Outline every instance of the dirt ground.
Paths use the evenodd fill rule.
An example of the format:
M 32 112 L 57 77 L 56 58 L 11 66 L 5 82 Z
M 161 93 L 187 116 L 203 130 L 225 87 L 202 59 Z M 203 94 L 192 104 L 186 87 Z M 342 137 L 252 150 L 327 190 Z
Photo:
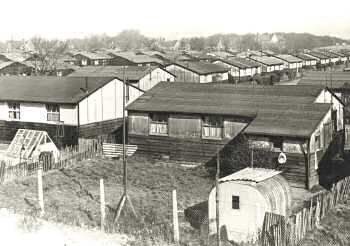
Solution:
M 21 245 L 34 246 L 81 246 L 118 246 L 125 245 L 127 241 L 127 237 L 125 235 L 115 234 L 107 234 L 97 230 L 89 230 L 82 228 L 69 226 L 61 224 L 45 221 L 29 216 L 14 214 L 5 209 L 0 209 L 0 216 L 1 245 L 12 245 L 17 246 Z

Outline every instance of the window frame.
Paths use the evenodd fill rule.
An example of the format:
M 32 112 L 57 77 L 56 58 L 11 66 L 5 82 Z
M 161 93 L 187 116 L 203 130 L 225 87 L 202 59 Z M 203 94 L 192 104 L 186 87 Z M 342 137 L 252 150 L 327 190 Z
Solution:
M 148 133 L 149 135 L 162 136 L 168 136 L 169 134 L 169 114 L 163 113 L 150 113 L 149 116 L 149 128 Z M 161 125 L 165 126 L 166 124 L 166 133 L 158 132 L 153 132 L 152 129 L 152 124 Z M 161 118 L 163 117 L 167 119 L 165 120 L 157 120 L 154 118 Z
M 222 116 L 214 115 L 205 115 L 201 117 L 201 133 L 202 139 L 207 139 L 222 140 L 224 137 L 224 119 Z M 221 133 L 219 137 L 215 136 L 207 136 L 203 133 L 205 133 L 204 129 L 205 127 L 209 127 L 210 130 L 212 128 L 221 129 Z M 214 123 L 210 122 L 210 118 L 216 118 L 215 123 L 219 122 L 219 124 L 212 124 Z M 209 119 L 207 122 L 206 119 Z
M 284 141 L 282 137 L 273 137 L 268 140 L 272 143 L 273 147 L 274 150 L 283 151 L 283 143 Z M 278 145 L 276 148 L 276 143 L 280 144 L 280 148 Z
M 59 122 L 61 118 L 60 113 L 60 108 L 59 104 L 45 104 L 46 111 L 47 115 L 47 118 L 46 118 L 48 122 Z M 57 107 L 57 111 L 54 111 L 55 107 Z M 57 117 L 58 115 L 58 118 L 54 118 Z
M 8 110 L 8 119 L 13 120 L 20 120 L 21 118 L 21 107 L 19 102 L 7 102 Z M 14 115 L 14 117 L 11 117 L 11 115 Z

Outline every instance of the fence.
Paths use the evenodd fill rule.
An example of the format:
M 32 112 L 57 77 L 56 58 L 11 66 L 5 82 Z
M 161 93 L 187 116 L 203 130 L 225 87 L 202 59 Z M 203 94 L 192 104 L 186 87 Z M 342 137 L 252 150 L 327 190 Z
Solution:
M 100 154 L 102 149 L 97 141 L 93 140 L 87 140 L 83 139 L 79 141 L 79 145 L 77 146 L 67 147 L 61 150 L 59 160 L 56 162 L 54 162 L 52 157 L 48 155 L 35 162 L 29 161 L 10 166 L 3 162 L 0 163 L 0 184 L 19 178 L 34 175 L 40 167 L 45 172 L 50 170 L 66 168 L 68 166 L 72 166 L 75 162 L 95 157 L 96 155 Z
M 329 210 L 333 208 L 341 202 L 349 197 L 350 187 L 350 177 L 347 177 L 333 185 L 330 191 L 320 193 L 310 199 L 306 204 L 303 209 L 285 219 L 283 216 L 275 215 L 270 213 L 266 213 L 262 232 L 262 245 L 267 246 L 295 246 L 304 238 L 307 232 L 319 226 L 319 222 L 326 215 Z

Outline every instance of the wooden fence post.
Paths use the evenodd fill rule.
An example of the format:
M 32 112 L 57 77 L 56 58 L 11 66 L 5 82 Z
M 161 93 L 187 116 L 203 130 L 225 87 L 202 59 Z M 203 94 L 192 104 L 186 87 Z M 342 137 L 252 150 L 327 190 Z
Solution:
M 104 183 L 103 179 L 100 179 L 100 201 L 101 217 L 101 230 L 104 231 L 105 231 L 105 198 Z
M 177 245 L 179 242 L 179 230 L 178 217 L 177 200 L 176 190 L 173 190 L 172 193 L 172 205 L 173 221 L 174 241 Z
M 42 165 L 39 165 L 38 172 L 37 170 L 38 178 L 38 196 L 39 204 L 41 211 L 40 215 L 43 216 L 44 214 L 44 205 L 43 190 L 42 173 Z

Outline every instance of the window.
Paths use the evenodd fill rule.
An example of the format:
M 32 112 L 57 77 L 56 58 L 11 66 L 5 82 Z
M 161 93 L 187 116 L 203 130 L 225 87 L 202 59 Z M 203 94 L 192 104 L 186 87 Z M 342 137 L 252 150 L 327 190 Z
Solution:
M 60 121 L 60 113 L 59 106 L 55 104 L 48 104 L 46 105 L 47 113 L 47 121 L 53 121 L 57 122 Z
M 218 116 L 206 116 L 203 118 L 202 131 L 202 137 L 205 138 L 209 138 L 220 139 L 222 138 L 223 130 L 223 122 L 222 117 Z
M 150 117 L 150 124 L 149 133 L 152 135 L 168 135 L 168 115 L 164 114 L 151 114 Z
M 125 102 L 128 103 L 130 99 L 129 90 L 130 89 L 128 84 L 126 84 L 125 89 Z
M 20 104 L 18 103 L 8 103 L 9 120 L 10 119 L 20 119 Z
M 276 137 L 274 138 L 273 138 L 270 140 L 273 144 L 273 148 L 276 149 L 281 150 L 282 152 L 283 148 L 283 139 L 280 137 Z
M 317 132 L 315 135 L 315 151 L 317 151 L 321 149 L 321 141 L 320 132 Z
M 240 209 L 240 197 L 238 196 L 234 196 L 233 194 L 232 199 L 232 209 Z

